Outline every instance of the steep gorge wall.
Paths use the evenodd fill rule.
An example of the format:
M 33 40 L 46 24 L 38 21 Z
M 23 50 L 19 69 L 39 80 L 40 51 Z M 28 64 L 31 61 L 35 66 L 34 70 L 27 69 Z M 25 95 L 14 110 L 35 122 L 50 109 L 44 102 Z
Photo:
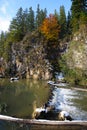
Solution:
M 11 58 L 9 62 L 5 64 L 4 65 L 4 70 L 2 75 L 2 71 L 0 71 L 1 73 L 1 75 L 5 76 L 6 74 L 6 70 L 8 69 L 9 76 L 11 77 L 15 76 L 19 76 L 21 78 L 25 78 L 42 79 L 47 80 L 52 78 L 52 66 L 47 58 L 45 48 L 43 47 L 43 43 L 40 42 L 42 42 L 40 38 L 38 38 L 38 36 L 36 33 L 31 35 L 28 34 L 24 37 L 23 41 L 22 41 L 18 43 L 12 43 L 11 48 Z M 3 68 L 3 64 L 2 63 L 5 62 L 3 58 L 3 62 L 1 61 L 1 68 Z
M 87 34 L 86 36 L 87 32 L 83 33 L 79 32 L 77 33 L 75 33 L 73 38 L 69 45 L 68 44 L 68 48 L 66 52 L 64 53 L 63 58 L 63 68 L 66 76 L 66 80 L 73 83 L 81 85 L 87 85 Z

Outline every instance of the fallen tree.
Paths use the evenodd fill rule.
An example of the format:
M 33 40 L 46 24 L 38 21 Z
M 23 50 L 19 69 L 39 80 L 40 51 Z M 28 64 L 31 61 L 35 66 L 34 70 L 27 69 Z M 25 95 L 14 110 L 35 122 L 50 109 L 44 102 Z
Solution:
M 56 125 L 54 126 L 59 125 L 69 125 L 74 126 L 79 125 L 82 126 L 80 125 L 85 126 L 86 126 L 87 129 L 87 121 L 76 120 L 70 121 L 66 121 L 68 120 L 64 121 L 50 120 L 44 120 L 38 119 L 40 120 L 34 119 L 25 119 L 13 117 L 10 116 L 0 115 L 0 120 L 8 121 L 20 123 L 23 123 L 35 125 L 41 125 L 39 124 L 44 125 Z

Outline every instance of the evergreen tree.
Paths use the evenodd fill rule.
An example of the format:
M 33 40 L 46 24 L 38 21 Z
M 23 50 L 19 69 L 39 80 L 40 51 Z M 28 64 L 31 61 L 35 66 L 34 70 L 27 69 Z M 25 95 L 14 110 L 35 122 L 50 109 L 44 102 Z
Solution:
M 44 12 L 42 9 L 41 11 L 38 3 L 36 14 L 36 28 L 40 27 L 40 26 L 45 18 L 46 18 L 47 14 L 47 11 L 45 7 Z
M 47 9 L 45 8 L 43 12 L 44 12 L 44 18 L 48 17 L 47 16 Z
M 15 42 L 16 40 L 16 42 L 22 40 L 24 36 L 26 31 L 25 28 L 25 20 L 23 12 L 23 10 L 24 9 L 20 8 L 17 13 L 15 19 L 14 17 L 12 21 L 11 22 L 10 27 L 9 31 L 10 29 L 10 34 L 11 40 Z
M 28 31 L 28 9 L 26 8 L 23 12 L 24 24 L 24 29 L 25 35 Z
M 43 21 L 47 16 L 47 12 L 46 7 L 43 11 L 41 8 L 40 15 L 40 25 L 41 25 Z
M 71 20 L 71 16 L 70 12 L 68 12 L 67 21 L 67 35 L 69 36 L 72 32 Z
M 4 32 L 2 31 L 0 35 L 0 57 L 2 57 L 4 50 L 4 48 L 5 36 Z
M 4 50 L 3 55 L 4 59 L 8 62 L 12 60 L 11 56 L 12 58 L 12 47 L 11 49 L 12 44 L 9 40 L 9 39 L 8 35 L 9 36 L 8 34 L 6 41 L 4 43 Z
M 19 9 L 16 15 L 16 19 L 18 24 L 18 31 L 20 35 L 20 39 L 23 39 L 23 35 L 24 36 L 26 31 L 25 28 L 25 16 L 22 8 L 19 8 Z
M 59 23 L 59 15 L 56 9 L 54 11 L 54 15 L 58 20 Z
M 28 31 L 32 32 L 35 28 L 35 25 L 34 12 L 32 9 L 32 7 L 30 7 L 29 10 L 29 12 L 27 16 L 27 24 L 26 22 L 27 26 L 27 31 L 30 32 Z
M 61 27 L 60 38 L 64 38 L 66 35 L 67 26 L 66 19 L 65 9 L 64 6 L 60 6 L 60 11 L 59 22 Z
M 71 0 L 72 2 L 71 10 L 72 14 L 72 24 L 73 30 L 74 32 L 78 30 L 80 26 L 80 24 L 84 22 L 85 20 L 86 22 L 87 17 L 86 19 L 87 15 L 87 1 L 85 0 Z M 84 15 L 84 19 L 82 21 L 81 19 Z
M 36 14 L 36 28 L 38 28 L 40 24 L 40 8 L 38 3 Z

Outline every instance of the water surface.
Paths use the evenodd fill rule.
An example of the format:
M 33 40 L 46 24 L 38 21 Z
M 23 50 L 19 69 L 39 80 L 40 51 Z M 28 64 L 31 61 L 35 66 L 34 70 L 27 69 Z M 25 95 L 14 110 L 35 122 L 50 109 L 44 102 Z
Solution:
M 8 80 L 0 80 L 0 104 L 3 105 L 1 104 L 5 104 L 7 105 L 6 110 L 5 112 L 5 110 L 1 111 L 1 113 L 6 115 L 18 117 L 23 118 L 32 118 L 32 114 L 34 110 L 34 107 L 40 107 L 47 102 L 49 93 L 49 88 L 46 82 L 44 81 L 25 80 L 20 80 L 16 82 L 11 82 Z
M 36 107 L 40 107 L 46 103 L 47 101 L 48 103 L 50 88 L 49 90 L 50 86 L 49 86 L 46 81 L 42 81 L 26 80 L 20 80 L 16 82 L 10 82 L 9 80 L 5 79 L 0 79 L 0 105 L 4 105 L 3 104 L 6 106 L 6 110 L 5 107 L 2 111 L 0 108 L 0 113 L 6 115 L 23 118 L 26 118 L 31 119 L 32 117 L 33 112 Z M 74 90 L 69 88 L 67 86 L 63 88 L 56 87 L 53 90 L 52 98 L 49 101 L 50 104 L 55 106 L 56 109 L 59 109 L 67 111 L 71 115 L 74 120 L 83 120 L 81 121 L 87 120 L 87 92 L 83 91 Z M 29 125 L 25 125 L 21 124 L 13 123 L 2 121 L 0 121 L 0 130 L 32 130 L 32 127 Z M 43 129 L 45 130 L 45 128 Z
M 54 95 L 51 101 L 50 100 L 50 104 L 55 105 L 56 109 L 58 109 L 66 111 L 71 115 L 74 120 L 87 120 L 87 92 L 85 91 L 80 91 L 72 89 L 66 88 L 59 88 L 55 87 L 55 91 L 54 89 L 53 94 Z

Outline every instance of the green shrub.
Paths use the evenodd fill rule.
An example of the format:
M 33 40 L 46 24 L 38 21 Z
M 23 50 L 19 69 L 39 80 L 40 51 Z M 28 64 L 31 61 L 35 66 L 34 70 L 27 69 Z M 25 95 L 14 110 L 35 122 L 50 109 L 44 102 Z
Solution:
M 59 64 L 60 64 L 61 71 L 63 72 L 65 76 L 65 80 L 71 84 L 79 85 L 84 86 L 84 85 L 87 86 L 87 75 L 84 73 L 86 72 L 78 68 L 74 68 L 74 66 L 71 70 L 67 64 L 66 59 L 66 55 L 63 55 L 60 60 Z

